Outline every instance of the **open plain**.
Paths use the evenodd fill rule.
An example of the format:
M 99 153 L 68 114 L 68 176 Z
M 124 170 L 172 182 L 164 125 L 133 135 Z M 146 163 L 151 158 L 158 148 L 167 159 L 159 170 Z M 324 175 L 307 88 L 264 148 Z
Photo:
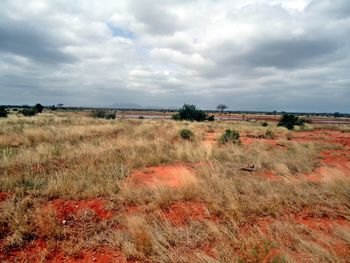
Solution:
M 350 262 L 350 125 L 307 124 L 302 128 L 292 131 L 277 126 L 275 122 L 269 122 L 266 128 L 259 122 L 238 122 L 220 121 L 197 123 L 168 120 L 126 119 L 109 120 L 95 119 L 81 112 L 59 112 L 43 113 L 33 117 L 18 117 L 14 115 L 0 121 L 0 262 L 296 262 Z M 228 128 L 240 131 L 240 144 L 220 144 L 218 139 Z M 178 132 L 185 127 L 195 133 L 191 140 L 183 140 Z

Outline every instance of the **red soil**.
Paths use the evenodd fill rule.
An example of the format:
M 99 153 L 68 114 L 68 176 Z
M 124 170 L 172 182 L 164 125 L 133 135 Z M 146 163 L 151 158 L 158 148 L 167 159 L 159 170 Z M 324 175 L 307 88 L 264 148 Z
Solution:
M 36 240 L 31 242 L 28 246 L 20 250 L 11 251 L 6 258 L 2 259 L 0 255 L 0 260 L 7 260 L 7 262 L 33 262 L 37 263 L 41 262 L 56 263 L 60 262 L 73 263 L 97 262 L 98 263 L 127 262 L 126 258 L 124 257 L 122 253 L 118 251 L 114 251 L 108 248 L 103 248 L 103 247 L 92 250 L 85 250 L 78 253 L 78 254 L 69 256 L 60 251 L 49 251 L 45 242 L 41 240 Z
M 77 217 L 79 212 L 84 211 L 92 211 L 97 219 L 100 220 L 110 219 L 113 215 L 111 211 L 105 211 L 105 202 L 100 199 L 86 200 L 76 201 L 57 199 L 50 203 L 56 212 L 58 219 L 62 220 L 69 220 Z
M 219 134 L 214 132 L 211 133 L 207 132 L 204 141 L 205 146 L 206 145 L 211 145 L 215 144 L 218 140 Z
M 148 187 L 157 186 L 180 187 L 190 183 L 192 183 L 196 180 L 191 167 L 183 165 L 166 165 L 144 168 L 146 169 L 138 170 L 134 171 L 127 180 L 127 183 L 132 186 L 137 187 L 144 187 L 144 186 Z
M 88 250 L 80 252 L 78 255 L 71 257 L 66 257 L 63 253 L 59 253 L 53 256 L 52 259 L 49 259 L 48 262 L 57 262 L 78 263 L 92 262 L 105 263 L 112 263 L 116 262 L 121 263 L 128 262 L 122 253 L 118 251 L 113 251 L 110 249 L 108 249 L 103 248 L 96 251 L 97 250 Z
M 241 142 L 246 145 L 251 145 L 253 143 L 257 142 L 261 142 L 275 146 L 278 145 L 278 146 L 282 146 L 283 145 L 279 145 L 278 141 L 275 139 L 269 139 L 259 138 L 243 137 L 242 139 L 241 137 Z
M 319 130 L 317 131 L 311 131 L 293 132 L 292 136 L 292 140 L 301 142 L 314 141 L 323 142 L 340 145 L 346 147 L 350 147 L 350 133 L 344 133 L 337 131 L 323 130 Z
M 168 209 L 162 211 L 162 213 L 165 217 L 168 220 L 174 225 L 184 225 L 191 221 L 199 221 L 204 222 L 202 221 L 208 220 L 217 221 L 217 219 L 209 214 L 209 212 L 204 203 L 198 202 L 176 202 L 171 205 Z
M 0 192 L 0 202 L 2 202 L 6 200 L 10 195 L 9 193 L 5 192 Z

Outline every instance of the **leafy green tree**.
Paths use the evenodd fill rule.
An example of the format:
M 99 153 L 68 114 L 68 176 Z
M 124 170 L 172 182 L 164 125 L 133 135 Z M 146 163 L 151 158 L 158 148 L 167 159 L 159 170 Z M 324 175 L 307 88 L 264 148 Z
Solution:
M 180 120 L 199 121 L 204 121 L 207 119 L 207 115 L 204 111 L 197 109 L 195 105 L 185 104 L 184 104 L 182 108 L 180 108 L 178 113 L 175 114 L 171 117 L 175 120 Z
M 287 129 L 292 130 L 294 129 L 294 126 L 302 126 L 304 125 L 304 121 L 298 118 L 298 116 L 296 116 L 293 114 L 289 114 L 285 113 L 285 115 L 284 113 L 279 121 L 278 126 L 286 127 Z

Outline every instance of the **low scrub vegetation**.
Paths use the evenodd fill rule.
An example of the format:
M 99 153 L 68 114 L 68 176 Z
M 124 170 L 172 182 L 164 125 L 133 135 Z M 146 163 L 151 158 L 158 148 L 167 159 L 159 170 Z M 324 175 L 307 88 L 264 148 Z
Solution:
M 182 139 L 189 140 L 193 139 L 194 135 L 194 134 L 191 130 L 187 129 L 184 129 L 180 130 L 180 135 Z
M 302 126 L 304 125 L 304 121 L 301 119 L 299 119 L 299 117 L 292 114 L 284 114 L 281 118 L 278 124 L 278 126 L 286 127 L 287 129 L 292 130 L 293 130 L 295 126 Z
M 237 122 L 177 122 L 166 120 L 137 120 L 119 119 L 111 122 L 103 118 L 92 118 L 84 112 L 58 112 L 54 114 L 39 114 L 31 118 L 9 118 L 0 120 L 0 262 L 43 262 L 47 261 L 68 262 L 73 258 L 88 262 L 99 262 L 101 253 L 104 259 L 112 254 L 111 262 L 241 262 L 349 262 L 350 249 L 349 232 L 350 179 L 339 172 L 334 172 L 337 166 L 327 167 L 322 158 L 343 160 L 342 152 L 348 156 L 348 126 L 332 131 L 343 145 L 335 143 L 325 130 L 309 133 L 320 140 L 306 141 L 307 136 L 295 131 L 289 131 L 271 122 L 268 130 L 259 123 Z M 328 172 L 326 179 L 314 173 L 319 170 Z M 327 156 L 320 153 L 323 148 L 327 148 Z M 160 177 L 154 176 L 155 171 L 159 171 Z M 337 155 L 332 157 L 331 147 Z M 185 183 L 177 185 L 179 178 Z M 166 184 L 160 184 L 158 180 L 165 180 Z M 217 140 L 222 141 L 226 146 L 220 145 Z M 240 142 L 240 147 L 231 145 Z M 285 140 L 288 132 L 290 140 Z M 204 143 L 209 138 L 210 144 Z
M 229 143 L 238 144 L 240 143 L 240 136 L 239 132 L 235 130 L 227 129 L 224 134 L 222 134 L 219 140 L 220 143 L 223 144 Z
M 115 119 L 116 115 L 116 112 L 111 110 L 96 109 L 91 112 L 92 117 L 96 118 L 111 119 Z

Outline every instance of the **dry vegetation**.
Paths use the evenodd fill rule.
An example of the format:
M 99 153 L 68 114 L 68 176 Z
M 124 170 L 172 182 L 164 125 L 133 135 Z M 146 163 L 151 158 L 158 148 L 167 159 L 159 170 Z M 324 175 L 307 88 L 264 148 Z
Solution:
M 94 119 L 81 113 L 47 113 L 32 117 L 11 117 L 0 120 L 0 261 L 57 262 L 63 261 L 70 262 L 350 262 L 350 252 L 350 138 L 348 126 L 306 126 L 304 131 L 290 131 L 272 124 L 263 128 L 260 123 L 207 122 L 203 123 L 177 122 L 169 120 L 104 120 Z M 217 140 L 226 129 L 235 129 L 241 133 L 241 144 L 220 144 Z M 193 140 L 183 140 L 178 133 L 183 127 L 194 132 Z

